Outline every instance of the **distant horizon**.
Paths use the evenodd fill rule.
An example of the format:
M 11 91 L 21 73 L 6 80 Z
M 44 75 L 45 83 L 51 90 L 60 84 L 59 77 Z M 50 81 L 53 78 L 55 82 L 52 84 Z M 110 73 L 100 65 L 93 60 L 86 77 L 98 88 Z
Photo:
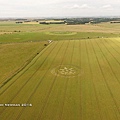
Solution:
M 0 17 L 0 19 L 30 19 L 31 18 L 38 19 L 49 18 L 47 19 L 52 18 L 56 19 L 59 18 L 57 19 L 70 18 L 120 18 L 120 16 L 47 16 L 35 17 L 31 17 L 33 16 L 29 17 L 25 16 L 27 17 Z

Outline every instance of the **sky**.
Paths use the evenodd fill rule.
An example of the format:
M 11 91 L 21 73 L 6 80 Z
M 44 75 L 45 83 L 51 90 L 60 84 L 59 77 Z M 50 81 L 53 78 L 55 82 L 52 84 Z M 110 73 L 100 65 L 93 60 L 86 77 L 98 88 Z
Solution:
M 120 16 L 120 0 L 0 0 L 0 18 L 9 17 L 19 17 L 17 18 L 24 17 L 77 17 L 85 17 L 102 16 Z

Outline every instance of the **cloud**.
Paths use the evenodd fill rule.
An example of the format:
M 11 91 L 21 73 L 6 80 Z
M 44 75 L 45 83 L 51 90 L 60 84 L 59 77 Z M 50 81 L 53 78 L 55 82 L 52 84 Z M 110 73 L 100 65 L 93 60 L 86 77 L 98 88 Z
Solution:
M 75 15 L 78 16 L 80 15 L 85 16 L 83 15 L 89 16 L 103 15 L 119 15 L 120 7 L 120 0 L 84 0 L 18 0 L 0 0 L 0 17 L 4 16 L 8 17 L 9 16 L 21 16 L 25 17 L 30 16 L 60 16 L 71 16 Z
M 91 8 L 89 5 L 85 4 L 84 4 L 80 6 L 80 8 L 85 9 Z
M 109 10 L 113 10 L 113 9 L 112 5 L 108 4 L 109 5 L 105 5 L 101 7 L 102 9 Z
M 75 5 L 69 7 L 72 9 L 87 9 L 92 8 L 92 7 L 86 4 L 79 5 L 77 4 L 73 4 Z
M 69 8 L 75 9 L 79 9 L 80 7 L 80 6 L 76 4 L 72 6 Z

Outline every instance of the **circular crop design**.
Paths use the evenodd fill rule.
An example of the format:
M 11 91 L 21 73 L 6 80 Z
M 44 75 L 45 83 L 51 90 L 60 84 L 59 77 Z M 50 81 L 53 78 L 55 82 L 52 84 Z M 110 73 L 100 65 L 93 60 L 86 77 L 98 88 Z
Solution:
M 67 32 L 59 31 L 55 31 L 57 32 L 46 32 L 46 34 L 53 35 L 74 35 L 78 33 L 75 32 L 69 32 L 65 31 Z
M 71 77 L 74 77 L 80 75 L 81 72 L 79 68 L 75 66 L 71 65 L 60 65 L 56 67 L 51 70 L 51 73 L 57 76 Z

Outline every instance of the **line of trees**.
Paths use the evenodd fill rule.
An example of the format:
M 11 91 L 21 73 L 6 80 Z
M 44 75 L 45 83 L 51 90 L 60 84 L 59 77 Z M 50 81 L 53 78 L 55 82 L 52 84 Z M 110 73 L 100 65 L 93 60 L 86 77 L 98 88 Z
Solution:
M 95 24 L 103 22 L 107 22 L 116 21 L 120 21 L 120 18 L 69 18 L 65 19 L 66 23 L 66 24 L 70 25 L 68 24 L 84 24 L 88 23 Z

